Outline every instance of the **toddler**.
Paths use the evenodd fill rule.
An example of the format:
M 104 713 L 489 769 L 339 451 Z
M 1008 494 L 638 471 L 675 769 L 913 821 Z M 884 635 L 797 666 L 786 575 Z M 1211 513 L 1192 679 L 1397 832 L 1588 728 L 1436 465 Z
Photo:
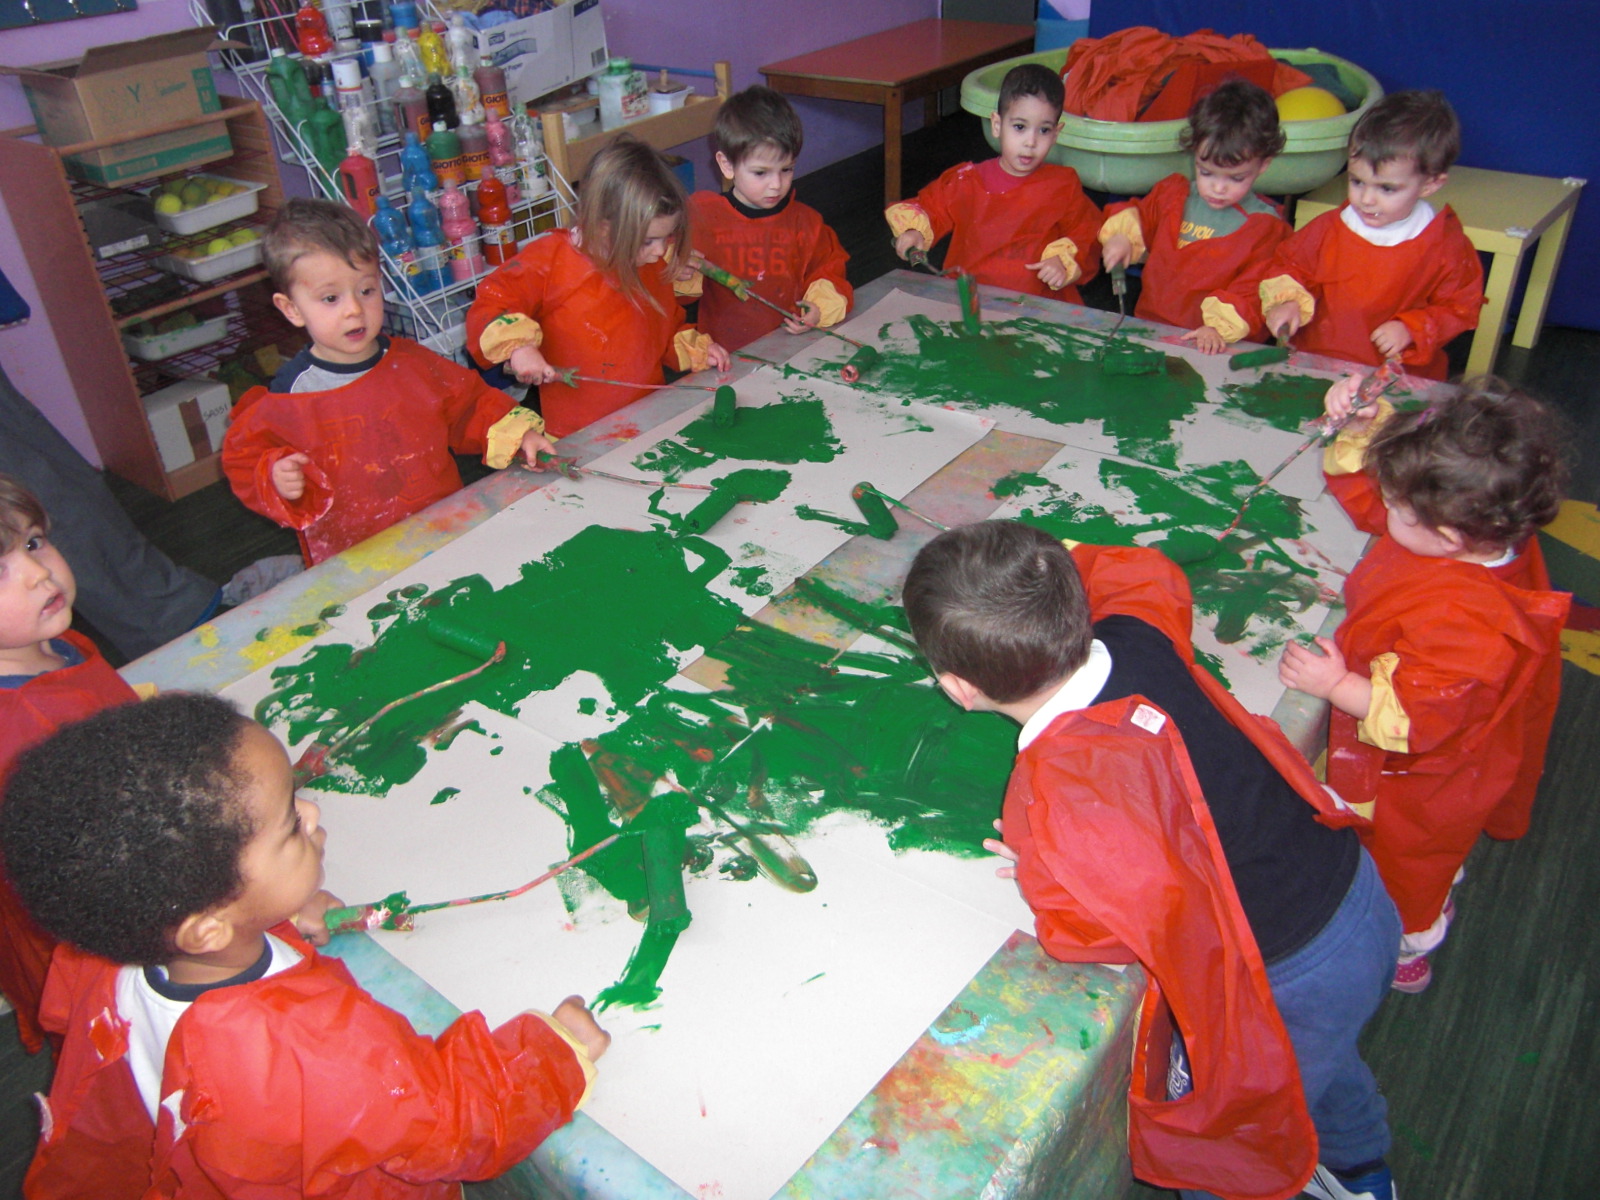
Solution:
M 1144 198 L 1111 205 L 1099 235 L 1106 270 L 1142 260 L 1146 262 L 1136 316 L 1189 330 L 1182 336 L 1205 354 L 1221 353 L 1230 343 L 1262 334 L 1259 286 L 1278 246 L 1291 232 L 1277 205 L 1253 193 L 1254 184 L 1285 145 L 1274 100 L 1265 90 L 1243 79 L 1228 81 L 1196 103 L 1179 141 L 1193 156 L 1193 180 L 1176 173 L 1159 182 Z
M 742 301 L 724 286 L 705 280 L 697 271 L 675 285 L 680 297 L 700 296 L 698 325 L 719 344 L 735 350 L 782 326 L 791 333 L 838 324 L 848 312 L 853 293 L 844 273 L 848 254 L 817 211 L 795 199 L 792 190 L 795 163 L 803 146 L 803 131 L 797 113 L 780 93 L 758 84 L 732 96 L 720 110 L 712 133 L 716 164 L 729 191 L 695 193 L 689 198 L 691 233 L 696 255 L 752 284 L 762 297 L 800 315 L 801 321 L 786 320 L 758 301 Z
M 280 369 L 270 388 L 252 388 L 236 405 L 223 443 L 222 468 L 243 504 L 296 531 L 307 563 L 315 565 L 460 489 L 462 482 L 453 454 L 482 454 L 491 467 L 506 467 L 520 451 L 531 466 L 541 451 L 551 451 L 540 416 L 486 385 L 478 375 L 407 339 L 382 335 L 383 307 L 377 236 L 351 209 L 331 201 L 294 199 L 281 208 L 265 239 L 264 252 L 277 306 L 289 321 L 309 334 L 312 344 Z
M 619 381 L 615 384 L 587 382 L 541 389 L 541 404 L 552 434 L 568 435 L 644 395 L 639 386 L 664 383 L 663 364 L 681 371 L 698 371 L 710 364 L 725 372 L 730 362 L 727 351 L 684 321 L 671 284 L 677 265 L 685 262 L 688 243 L 687 200 L 677 178 L 655 150 L 625 133 L 601 150 L 591 162 L 579 193 L 576 226 L 537 237 L 481 283 L 466 319 L 467 347 L 482 366 L 504 362 L 520 381 L 543 385 L 558 379 L 562 368 Z
M 944 263 L 947 269 L 965 269 L 982 283 L 1077 303 L 1081 299 L 1076 285 L 1091 278 L 1098 267 L 1100 212 L 1085 194 L 1073 169 L 1045 162 L 1057 136 L 1065 90 L 1058 74 L 1038 64 L 1024 64 L 1009 71 L 1003 80 L 990 129 L 1000 148 L 998 158 L 960 165 L 944 173 L 913 200 L 892 205 L 885 211 L 898 254 L 904 259 L 912 249 L 926 251 L 948 233 L 953 237 Z
M 61 940 L 44 998 L 45 1027 L 65 1035 L 26 1194 L 138 1198 L 146 1195 L 284 1197 L 459 1197 L 458 1180 L 491 1177 L 520 1161 L 581 1104 L 608 1038 L 575 996 L 548 1017 L 528 1012 L 491 1032 L 480 1013 L 462 1015 L 437 1039 L 425 1037 L 359 987 L 339 960 L 319 956 L 307 941 L 327 942 L 323 914 L 338 901 L 321 890 L 324 835 L 315 803 L 295 796 L 290 759 L 273 735 L 216 697 L 178 693 L 102 713 L 64 729 L 23 756 L 11 778 L 0 821 L 7 866 L 28 908 Z
M 1476 327 L 1484 299 L 1482 269 L 1477 253 L 1450 208 L 1437 213 L 1426 199 L 1443 186 L 1460 149 L 1460 124 L 1441 93 L 1408 91 L 1383 96 L 1354 127 L 1349 144 L 1348 204 L 1316 218 L 1281 244 L 1267 277 L 1260 285 L 1260 297 L 1269 333 L 1297 337 L 1298 349 L 1374 365 L 1397 356 L 1411 374 L 1442 380 L 1448 371 L 1444 346 L 1458 334 Z
M 1427 955 L 1442 942 L 1453 914 L 1451 889 L 1479 832 L 1512 839 L 1526 832 L 1558 697 L 1560 676 L 1559 634 L 1571 596 L 1551 591 L 1535 532 L 1558 512 L 1564 475 L 1559 433 L 1548 409 L 1495 379 L 1471 380 L 1459 394 L 1419 412 L 1361 417 L 1345 427 L 1326 453 L 1327 484 L 1360 528 L 1382 536 L 1351 572 L 1344 589 L 1346 615 L 1333 640 L 1316 639 L 1322 654 L 1291 644 L 1279 665 L 1284 684 L 1331 702 L 1327 783 L 1372 821 L 1363 835 L 1402 917 L 1405 936 L 1393 987 L 1419 993 L 1432 980 Z M 1325 407 L 1333 419 L 1349 414 L 1360 380 L 1353 378 L 1331 388 Z

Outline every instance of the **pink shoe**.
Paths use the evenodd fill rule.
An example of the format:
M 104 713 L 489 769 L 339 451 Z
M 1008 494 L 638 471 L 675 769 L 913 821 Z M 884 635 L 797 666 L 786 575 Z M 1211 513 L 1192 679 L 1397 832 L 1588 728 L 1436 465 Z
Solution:
M 1409 959 L 1403 959 L 1398 963 L 1391 986 L 1393 990 L 1409 994 L 1419 993 L 1427 989 L 1431 982 L 1431 966 L 1426 955 L 1419 955 Z

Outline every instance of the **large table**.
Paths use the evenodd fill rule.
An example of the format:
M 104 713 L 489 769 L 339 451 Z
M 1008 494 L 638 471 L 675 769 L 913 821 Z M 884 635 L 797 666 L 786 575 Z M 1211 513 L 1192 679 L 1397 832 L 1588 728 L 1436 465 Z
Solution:
M 1000 947 L 777 1194 L 786 1197 L 871 1197 L 875 1200 L 945 1197 L 1121 1196 L 1127 1180 L 1124 1100 L 1133 1028 L 1144 983 L 1139 970 L 1054 963 L 1020 930 Z M 433 554 L 445 554 L 460 538 L 547 482 L 536 475 L 509 469 L 484 480 L 126 668 L 130 681 L 220 690 L 283 658 L 326 630 L 326 616 Z M 543 1145 L 516 1173 L 528 1194 L 642 1199 L 689 1194 L 583 1113 Z M 906 503 L 945 525 L 984 519 L 1003 507 L 998 481 L 1035 478 L 1065 451 L 1060 441 L 996 428 L 905 496 Z M 331 947 L 365 986 L 429 1033 L 442 1029 L 458 1012 L 452 1003 L 388 952 L 382 935 L 341 935 Z M 806 573 L 808 578 L 866 595 L 892 593 L 910 557 L 932 532 L 907 518 L 890 542 L 855 536 Z M 663 390 L 564 441 L 563 449 L 584 463 L 704 401 L 701 393 Z M 1010 312 L 1097 336 L 1112 317 L 1052 301 L 985 295 Z M 894 293 L 945 301 L 951 283 L 901 271 L 860 289 L 856 304 L 863 311 Z M 856 636 L 849 624 L 804 616 L 807 637 L 843 648 Z M 816 340 L 777 333 L 749 348 L 756 357 L 785 358 Z M 1308 746 L 1319 714 L 1289 703 L 1274 712 Z M 782 622 L 783 596 L 755 618 Z
M 876 104 L 884 109 L 885 205 L 901 200 L 902 112 L 906 103 L 958 84 L 973 70 L 1032 51 L 1035 32 L 1032 26 L 929 18 L 760 67 L 772 89 L 796 95 Z

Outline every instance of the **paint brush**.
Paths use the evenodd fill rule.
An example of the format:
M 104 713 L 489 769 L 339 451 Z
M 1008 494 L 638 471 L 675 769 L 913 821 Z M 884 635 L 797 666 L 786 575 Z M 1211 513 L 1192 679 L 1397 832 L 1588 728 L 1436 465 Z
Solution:
M 868 482 L 857 485 L 858 488 L 871 492 L 889 504 L 942 532 L 947 532 L 951 528 L 918 511 L 902 501 L 876 488 Z
M 925 250 L 918 248 L 912 248 L 907 251 L 906 260 L 913 268 L 920 269 L 935 275 L 944 274 L 932 265 Z
M 1126 318 L 1126 293 L 1127 289 L 1125 264 L 1120 264 L 1110 269 L 1112 290 L 1117 300 L 1119 312 L 1118 320 L 1111 331 L 1111 335 L 1115 336 Z
M 700 257 L 699 268 L 706 277 L 730 290 L 742 301 L 754 300 L 789 320 L 804 324 L 804 316 L 785 308 L 755 291 L 749 282 Z M 879 351 L 831 329 L 814 327 L 817 332 L 839 339 L 855 348 L 856 352 L 840 369 L 840 376 L 846 382 L 852 383 L 859 380 L 861 372 L 872 369 L 879 362 Z
M 717 393 L 723 388 L 732 388 L 727 385 L 709 385 L 677 382 L 667 383 L 643 383 L 591 376 L 578 373 L 576 368 L 559 368 L 554 368 L 557 372 L 557 381 L 575 388 L 578 382 L 588 382 L 644 390 L 675 388 L 695 390 Z
M 670 487 L 703 492 L 714 492 L 713 485 L 680 482 L 657 479 L 646 479 L 624 476 L 584 466 L 579 466 L 574 458 L 556 456 L 541 452 L 537 460 L 539 466 L 550 468 L 567 478 L 575 480 L 587 475 L 632 485 L 653 488 Z

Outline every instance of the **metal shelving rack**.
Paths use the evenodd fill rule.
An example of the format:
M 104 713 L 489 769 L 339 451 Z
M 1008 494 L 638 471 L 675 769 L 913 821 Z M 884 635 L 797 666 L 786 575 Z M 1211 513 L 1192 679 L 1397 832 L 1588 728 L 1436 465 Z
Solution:
M 328 177 L 305 142 L 279 111 L 267 80 L 266 47 L 280 46 L 297 54 L 292 4 L 284 0 L 280 12 L 220 27 L 221 37 L 242 47 L 217 50 L 224 68 L 238 80 L 242 90 L 261 105 L 271 130 L 275 151 L 280 161 L 304 170 L 322 197 L 343 202 L 336 181 Z M 415 340 L 446 356 L 458 357 L 465 344 L 464 320 L 482 274 L 450 283 L 439 290 L 419 296 L 409 285 L 402 266 L 380 250 L 385 288 L 386 331 Z M 557 225 L 570 224 L 575 207 L 575 191 L 544 155 L 538 164 L 550 187 L 540 196 L 513 206 L 513 222 L 519 244 Z M 398 208 L 412 199 L 402 187 L 399 160 L 401 138 L 391 133 L 380 138 L 374 157 L 383 194 Z M 190 14 L 198 25 L 215 24 L 202 0 L 189 0 Z M 425 20 L 442 20 L 446 17 L 428 0 L 418 6 Z

